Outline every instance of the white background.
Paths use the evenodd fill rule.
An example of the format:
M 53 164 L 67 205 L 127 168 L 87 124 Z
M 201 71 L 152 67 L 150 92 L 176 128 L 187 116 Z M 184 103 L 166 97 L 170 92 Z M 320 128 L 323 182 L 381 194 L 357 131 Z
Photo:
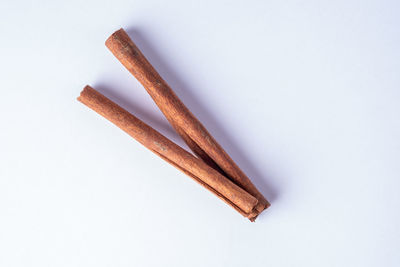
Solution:
M 400 109 L 399 105 L 400 89 L 400 3 L 396 1 L 171 1 L 80 1 L 23 1 L 1 0 L 0 9 L 0 266 L 301 266 L 400 266 Z M 183 101 L 203 123 L 273 204 L 252 224 L 190 179 L 151 153 L 119 129 L 77 101 L 76 97 L 86 84 L 91 85 L 179 144 L 183 144 L 142 87 L 112 55 L 104 45 L 105 38 L 122 26 L 130 36 Z

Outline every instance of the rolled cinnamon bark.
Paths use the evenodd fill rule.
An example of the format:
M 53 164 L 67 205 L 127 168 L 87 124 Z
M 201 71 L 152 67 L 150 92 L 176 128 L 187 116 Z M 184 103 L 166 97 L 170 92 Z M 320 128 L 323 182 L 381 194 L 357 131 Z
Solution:
M 246 217 L 253 221 L 260 212 L 256 208 L 258 201 L 257 199 L 201 160 L 174 143 L 164 136 L 98 92 L 89 86 L 86 86 L 78 98 L 78 100 L 104 117 L 113 123 L 134 138 L 143 145 L 155 153 L 168 162 L 184 172 L 215 194 Z
M 114 33 L 107 39 L 105 44 L 109 49 L 117 58 L 136 78 L 144 87 L 171 124 L 181 136 L 194 153 L 210 166 L 232 180 L 236 184 L 258 199 L 259 203 L 256 209 L 260 212 L 271 205 L 257 189 L 250 180 L 209 133 L 201 123 L 180 100 L 166 82 L 162 78 L 145 57 L 122 28 Z

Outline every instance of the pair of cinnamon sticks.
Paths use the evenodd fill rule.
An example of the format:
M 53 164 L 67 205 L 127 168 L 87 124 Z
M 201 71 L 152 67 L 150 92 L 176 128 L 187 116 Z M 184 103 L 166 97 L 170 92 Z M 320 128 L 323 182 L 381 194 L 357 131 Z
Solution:
M 122 28 L 111 35 L 106 41 L 106 45 L 117 58 L 136 78 L 144 87 L 170 123 L 194 153 L 194 155 L 179 146 L 98 92 L 90 86 L 86 86 L 81 93 L 78 100 L 110 121 L 123 130 L 143 145 L 202 185 L 240 213 L 252 221 L 265 209 L 269 207 L 269 203 L 217 142 L 197 119 L 181 101 L 148 61 Z

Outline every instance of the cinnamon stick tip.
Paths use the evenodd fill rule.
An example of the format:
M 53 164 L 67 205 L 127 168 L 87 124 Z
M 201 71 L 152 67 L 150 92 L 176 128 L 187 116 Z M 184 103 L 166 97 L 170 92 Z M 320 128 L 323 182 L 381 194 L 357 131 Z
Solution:
M 80 94 L 77 98 L 78 101 L 81 102 L 82 102 L 84 95 L 89 91 L 94 90 L 91 86 L 87 85 L 86 85 L 80 93 Z
M 120 28 L 120 29 L 111 34 L 107 39 L 106 38 L 105 44 L 108 48 L 109 46 L 112 42 L 115 37 L 120 35 L 122 34 L 127 35 L 127 34 L 123 28 Z

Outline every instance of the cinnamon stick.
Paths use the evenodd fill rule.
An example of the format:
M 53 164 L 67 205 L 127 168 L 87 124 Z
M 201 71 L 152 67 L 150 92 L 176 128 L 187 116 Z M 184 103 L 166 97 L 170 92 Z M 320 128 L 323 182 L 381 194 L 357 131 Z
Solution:
M 134 138 L 143 145 L 171 164 L 187 174 L 238 211 L 244 216 L 253 221 L 259 213 L 257 209 L 258 199 L 247 192 L 201 160 L 174 143 L 164 136 L 101 94 L 89 86 L 86 86 L 81 93 L 78 100 L 104 117 L 113 123 Z
M 180 100 L 167 83 L 162 78 L 122 28 L 114 33 L 107 39 L 105 44 L 114 55 L 136 78 L 144 87 L 163 113 L 167 119 L 184 140 L 193 152 L 197 155 L 210 166 L 231 180 L 250 194 L 259 200 L 256 209 L 260 212 L 271 205 L 257 189 L 250 180 L 225 151 L 209 133 L 201 123 Z

